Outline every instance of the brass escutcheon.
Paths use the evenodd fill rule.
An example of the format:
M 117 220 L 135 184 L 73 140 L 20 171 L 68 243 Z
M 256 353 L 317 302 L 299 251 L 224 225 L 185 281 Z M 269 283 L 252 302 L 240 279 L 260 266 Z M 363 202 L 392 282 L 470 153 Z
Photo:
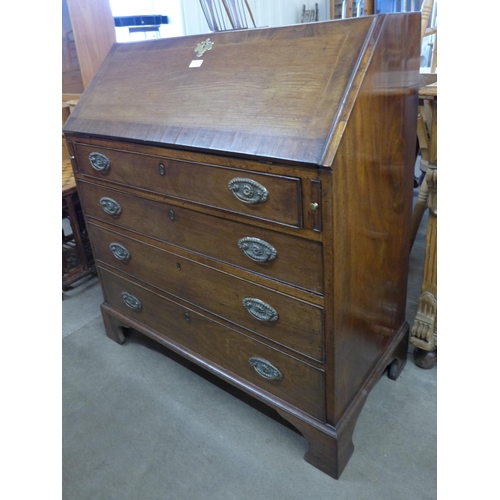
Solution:
M 198 43 L 195 49 L 194 50 L 197 56 L 200 57 L 207 51 L 211 50 L 214 44 L 208 37 L 205 41 Z

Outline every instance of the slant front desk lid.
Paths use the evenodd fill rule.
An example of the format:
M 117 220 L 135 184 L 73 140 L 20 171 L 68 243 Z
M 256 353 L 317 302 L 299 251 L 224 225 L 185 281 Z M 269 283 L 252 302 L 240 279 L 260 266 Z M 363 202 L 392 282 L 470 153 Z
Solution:
M 410 24 L 408 15 L 389 14 L 345 20 L 305 24 L 274 28 L 233 31 L 114 45 L 63 128 L 66 133 L 86 134 L 186 149 L 247 157 L 327 166 L 331 165 L 335 150 L 378 41 L 384 31 L 397 29 L 395 36 L 411 36 L 416 19 Z M 396 71 L 388 85 L 395 87 L 409 87 L 402 72 Z M 400 16 L 397 23 L 386 21 L 392 16 Z

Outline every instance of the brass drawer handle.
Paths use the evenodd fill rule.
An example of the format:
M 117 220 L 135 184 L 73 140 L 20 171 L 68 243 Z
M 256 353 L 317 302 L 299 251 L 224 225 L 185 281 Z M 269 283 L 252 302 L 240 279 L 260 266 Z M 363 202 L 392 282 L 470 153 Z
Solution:
M 110 243 L 109 247 L 114 256 L 119 260 L 125 262 L 129 260 L 130 258 L 130 254 L 128 250 L 122 245 L 118 243 L 114 242 Z
M 122 292 L 121 294 L 124 301 L 127 306 L 132 309 L 138 311 L 142 309 L 142 305 L 140 301 L 134 296 L 126 292 Z
M 255 318 L 260 321 L 272 322 L 278 320 L 278 314 L 276 310 L 267 303 L 259 299 L 255 298 L 243 298 L 243 305 L 249 313 Z
M 134 296 L 126 292 L 122 292 L 121 294 L 124 301 L 127 306 L 132 309 L 138 311 L 142 309 L 142 305 L 140 301 Z
M 266 360 L 262 358 L 258 357 L 250 357 L 248 361 L 250 364 L 260 376 L 269 380 L 282 380 L 283 376 L 279 369 Z
M 107 197 L 104 197 L 100 199 L 100 203 L 102 208 L 107 214 L 115 216 L 119 215 L 121 212 L 121 207 L 116 201 L 112 199 Z
M 228 186 L 229 189 L 238 200 L 248 204 L 257 204 L 265 202 L 268 197 L 268 192 L 266 188 L 254 180 L 246 178 L 234 178 L 229 181 Z
M 266 262 L 274 260 L 277 256 L 277 252 L 275 248 L 271 245 L 265 241 L 257 238 L 251 237 L 243 237 L 238 242 L 238 246 L 244 253 L 248 257 L 252 260 L 256 262 Z
M 89 160 L 92 166 L 96 171 L 103 172 L 107 172 L 110 168 L 110 160 L 104 155 L 100 153 L 96 152 L 92 152 L 89 156 Z

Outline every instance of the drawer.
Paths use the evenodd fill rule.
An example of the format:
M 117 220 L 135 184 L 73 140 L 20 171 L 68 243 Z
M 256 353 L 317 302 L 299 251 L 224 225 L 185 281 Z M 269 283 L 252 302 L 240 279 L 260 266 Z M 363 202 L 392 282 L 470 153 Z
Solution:
M 89 223 L 88 227 L 96 259 L 197 306 L 233 323 L 319 361 L 323 361 L 323 308 L 305 302 L 198 263 L 115 232 L 109 231 Z
M 212 362 L 256 385 L 272 394 L 305 411 L 314 417 L 323 420 L 325 415 L 324 402 L 325 381 L 323 371 L 252 339 L 152 292 L 141 286 L 101 268 L 99 272 L 103 288 L 105 300 L 111 307 L 120 312 L 180 344 Z
M 251 271 L 272 278 L 318 293 L 323 293 L 322 245 L 319 243 L 232 221 L 221 219 L 180 207 L 153 201 L 96 185 L 79 181 L 78 188 L 86 215 L 207 256 Z
M 277 222 L 296 227 L 302 227 L 301 206 L 301 190 L 300 179 L 196 163 L 171 159 L 166 157 L 147 155 L 85 145 L 78 143 L 74 146 L 79 171 L 83 174 L 118 184 L 134 187 L 175 198 L 254 217 Z

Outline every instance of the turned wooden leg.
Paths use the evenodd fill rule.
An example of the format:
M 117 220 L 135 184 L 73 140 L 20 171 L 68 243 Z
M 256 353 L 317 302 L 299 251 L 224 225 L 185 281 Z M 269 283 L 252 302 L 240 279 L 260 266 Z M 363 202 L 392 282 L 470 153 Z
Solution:
M 415 363 L 420 367 L 426 369 L 432 368 L 437 363 L 437 355 L 436 351 L 437 347 L 437 217 L 431 212 L 429 216 L 426 245 L 426 253 L 424 263 L 424 273 L 422 285 L 422 293 L 420 297 L 416 316 L 411 331 L 410 342 L 415 346 L 414 357 Z
M 419 368 L 424 369 L 430 369 L 437 365 L 437 349 L 429 351 L 416 347 L 414 349 L 413 355 L 415 363 Z
M 106 306 L 101 305 L 101 311 L 107 336 L 119 344 L 125 343 L 126 339 L 125 334 L 125 330 L 127 330 L 127 327 L 119 322 L 115 317 L 110 314 L 105 307 Z

